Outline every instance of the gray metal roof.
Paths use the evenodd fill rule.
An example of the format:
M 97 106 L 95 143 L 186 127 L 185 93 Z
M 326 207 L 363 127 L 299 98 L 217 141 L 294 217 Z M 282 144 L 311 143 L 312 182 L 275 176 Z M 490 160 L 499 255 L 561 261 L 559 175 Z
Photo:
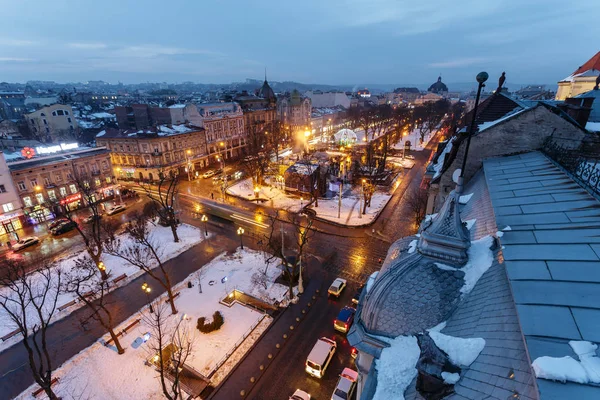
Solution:
M 568 340 L 583 340 L 600 343 L 600 203 L 574 181 L 560 168 L 538 151 L 514 156 L 484 160 L 485 177 L 490 194 L 497 226 L 500 230 L 510 226 L 500 239 L 503 248 L 502 253 L 522 331 L 525 337 L 531 361 L 542 356 L 562 357 L 568 355 L 577 359 L 568 344 Z M 600 399 L 600 387 L 571 383 L 563 384 L 543 379 L 536 379 L 541 399 L 575 398 L 580 399 Z
M 537 391 L 520 329 L 515 305 L 513 301 L 507 276 L 502 260 L 502 251 L 495 249 L 493 264 L 479 280 L 473 290 L 452 315 L 442 333 L 455 337 L 472 338 L 482 338 L 487 342 L 478 358 L 469 367 L 462 370 L 460 379 L 455 386 L 455 393 L 445 398 L 450 399 L 503 399 L 512 399 L 515 392 L 522 400 L 537 399 Z M 462 208 L 461 215 L 463 221 L 475 219 L 475 224 L 470 228 L 471 240 L 477 240 L 488 235 L 496 235 L 497 229 L 494 213 L 487 188 L 483 171 L 479 171 L 465 187 L 464 194 L 474 194 Z M 422 398 L 413 384 L 407 390 L 404 397 L 408 400 L 418 400 Z M 511 380 L 511 371 L 515 374 Z

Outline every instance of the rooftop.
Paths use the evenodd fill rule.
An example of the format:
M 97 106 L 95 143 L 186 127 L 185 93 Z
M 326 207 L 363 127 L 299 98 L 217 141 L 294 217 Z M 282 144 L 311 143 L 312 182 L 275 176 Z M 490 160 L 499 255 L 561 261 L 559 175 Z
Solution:
M 526 340 L 528 352 L 532 361 L 542 356 L 578 358 L 569 344 L 569 340 L 600 343 L 600 202 L 569 177 L 563 170 L 539 152 L 483 161 L 485 174 L 498 227 L 505 231 L 500 240 L 504 248 L 503 258 L 517 310 L 521 328 Z M 537 383 L 542 398 L 560 398 L 595 399 L 600 398 L 600 386 L 595 385 L 570 383 L 564 384 L 538 378 Z
M 75 150 L 66 151 L 50 155 L 28 159 L 21 157 L 19 157 L 20 153 L 14 153 L 4 154 L 8 165 L 11 171 L 18 171 L 35 167 L 54 164 L 65 161 L 71 161 L 76 159 L 110 153 L 109 150 L 104 147 L 80 147 Z
M 198 127 L 191 125 L 161 125 L 154 127 L 143 129 L 131 129 L 125 130 L 113 128 L 108 128 L 100 132 L 96 136 L 96 138 L 131 138 L 138 137 L 142 138 L 171 136 L 204 130 L 204 128 Z

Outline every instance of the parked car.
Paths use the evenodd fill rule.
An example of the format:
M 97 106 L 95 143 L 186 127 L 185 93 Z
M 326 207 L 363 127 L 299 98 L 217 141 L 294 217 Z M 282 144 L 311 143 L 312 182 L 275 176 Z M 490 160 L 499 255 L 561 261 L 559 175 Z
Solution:
M 416 158 L 412 155 L 405 155 L 404 159 L 405 158 L 406 159 L 413 160 Z
M 57 226 L 53 229 L 51 231 L 52 235 L 56 236 L 59 235 L 66 233 L 76 228 L 77 226 L 76 222 L 71 221 L 67 221 L 67 222 L 61 224 Z
M 356 305 L 360 304 L 359 303 L 360 297 L 364 287 L 364 284 L 360 286 L 355 294 L 352 299 L 352 303 Z
M 310 394 L 309 394 L 303 390 L 297 389 L 292 396 L 289 397 L 289 400 L 310 400 L 311 398 Z
M 356 359 L 358 354 L 358 350 L 354 347 L 352 347 L 351 350 L 351 357 L 354 359 Z
M 17 243 L 12 246 L 12 249 L 16 252 L 22 250 L 27 247 L 37 244 L 40 242 L 39 238 L 34 236 L 30 236 L 32 237 L 27 237 L 19 240 Z
M 347 282 L 345 279 L 340 278 L 336 278 L 331 285 L 328 290 L 328 293 L 336 297 L 339 297 L 343 290 L 346 286 Z
M 307 373 L 316 378 L 322 378 L 336 350 L 337 344 L 334 340 L 323 336 L 322 338 L 318 339 L 316 343 L 309 354 L 305 363 L 305 369 Z
M 207 179 L 215 175 L 215 171 L 211 170 L 207 171 L 201 176 L 205 179 Z
M 353 323 L 356 310 L 354 308 L 346 306 L 341 309 L 337 317 L 334 321 L 334 329 L 343 333 L 347 333 Z
M 120 204 L 117 205 L 112 207 L 108 209 L 107 208 L 106 214 L 109 215 L 113 215 L 123 211 L 127 208 L 125 207 L 127 206 Z
M 331 397 L 331 400 L 346 400 L 351 399 L 353 394 L 356 387 L 358 376 L 358 372 L 353 370 L 349 368 L 344 368 L 341 374 L 335 389 Z
M 68 219 L 64 218 L 60 218 L 53 221 L 48 225 L 48 229 L 51 230 L 58 226 L 59 225 L 69 221 Z
M 82 220 L 82 222 L 88 224 L 86 223 L 91 223 L 94 219 L 94 214 L 92 214 Z M 103 217 L 101 216 L 103 215 L 99 214 L 95 217 L 99 220 Z

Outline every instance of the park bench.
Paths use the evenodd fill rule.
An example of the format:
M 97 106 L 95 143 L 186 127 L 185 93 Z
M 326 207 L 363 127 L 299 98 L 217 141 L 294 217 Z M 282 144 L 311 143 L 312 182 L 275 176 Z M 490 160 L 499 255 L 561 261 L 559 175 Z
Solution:
M 121 281 L 125 279 L 127 276 L 124 272 L 123 274 L 119 276 L 112 280 L 113 284 L 116 284 Z
M 37 397 L 44 392 L 42 388 L 40 388 L 38 389 L 32 393 L 33 397 Z M 51 380 L 51 386 L 55 385 L 58 381 L 59 379 L 60 378 L 56 377 Z
M 1 337 L 0 340 L 4 341 L 3 342 L 14 336 L 21 331 L 20 330 L 18 327 L 17 329 L 16 329 Z
M 63 305 L 58 307 L 58 310 L 61 311 L 62 311 L 68 308 L 76 303 L 76 299 L 73 300 Z
M 131 329 L 137 325 L 142 321 L 139 318 L 137 319 L 122 330 L 120 332 L 116 333 L 116 336 L 119 337 L 125 335 Z M 113 343 L 113 341 L 112 337 L 106 341 L 104 345 L 107 346 L 108 346 Z

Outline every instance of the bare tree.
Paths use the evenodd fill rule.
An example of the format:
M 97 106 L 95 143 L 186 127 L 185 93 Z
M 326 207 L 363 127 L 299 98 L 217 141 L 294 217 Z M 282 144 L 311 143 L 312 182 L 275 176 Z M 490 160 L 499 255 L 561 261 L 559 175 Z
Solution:
M 114 331 L 115 327 L 113 316 L 108 308 L 108 304 L 106 296 L 110 289 L 108 280 L 99 279 L 98 270 L 93 261 L 88 256 L 75 260 L 75 267 L 67 274 L 66 281 L 64 288 L 66 292 L 72 293 L 76 295 L 80 302 L 84 303 L 91 312 L 89 316 L 84 321 L 91 319 L 98 321 L 109 333 L 111 338 L 115 344 L 118 354 L 123 354 L 124 350 L 120 343 L 118 336 Z
M 416 225 L 420 224 L 425 217 L 426 209 L 427 205 L 428 195 L 426 190 L 419 187 L 420 186 L 414 186 L 407 194 L 407 203 L 409 208 L 413 213 Z
M 52 389 L 52 359 L 47 341 L 47 331 L 56 310 L 61 282 L 61 270 L 46 262 L 41 262 L 33 273 L 28 275 L 24 264 L 18 261 L 8 259 L 2 264 L 6 274 L 0 279 L 0 284 L 4 289 L 0 294 L 0 306 L 4 310 L 23 338 L 22 343 L 28 354 L 28 363 L 35 381 L 51 400 L 58 400 L 57 396 Z
M 264 123 L 258 121 L 248 126 L 246 130 L 248 136 L 246 142 L 245 151 L 247 155 L 243 160 L 242 166 L 251 177 L 254 186 L 261 185 L 270 163 L 271 156 L 274 150 L 273 144 L 269 139 L 269 132 L 267 131 Z M 275 134 L 271 131 L 271 135 Z
M 366 209 L 371 206 L 371 200 L 376 188 L 374 184 L 370 182 L 363 182 L 362 184 L 363 206 L 362 214 L 366 214 Z
M 285 213 L 284 217 L 279 210 L 274 215 L 270 216 L 271 222 L 269 231 L 264 237 L 263 241 L 265 249 L 271 256 L 267 258 L 267 263 L 271 263 L 275 259 L 279 259 L 283 267 L 283 272 L 289 286 L 289 297 L 291 301 L 294 298 L 293 287 L 300 263 L 306 252 L 306 247 L 315 233 L 313 227 L 313 220 L 309 217 L 304 218 L 301 214 Z M 275 229 L 276 221 L 285 224 L 292 229 L 288 229 L 282 234 Z M 287 256 L 292 256 L 296 258 L 297 262 L 289 262 Z M 307 221 L 303 226 L 302 222 L 304 219 Z
M 156 206 L 155 210 L 159 217 L 160 223 L 170 227 L 174 238 L 174 242 L 179 242 L 177 227 L 179 222 L 176 214 L 175 205 L 175 199 L 178 192 L 179 175 L 172 170 L 168 172 L 159 171 L 159 179 L 155 190 L 151 185 L 140 182 L 139 185 L 144 191 L 146 195 Z
M 74 181 L 79 193 L 81 194 L 83 203 L 90 212 L 88 224 L 81 224 L 76 220 L 74 212 L 60 199 L 56 198 L 49 200 L 50 206 L 57 214 L 73 223 L 77 232 L 83 240 L 88 254 L 100 271 L 102 279 L 106 280 L 108 276 L 101 263 L 101 259 L 103 251 L 103 244 L 109 237 L 114 236 L 117 228 L 115 222 L 106 221 L 102 220 L 102 211 L 96 197 L 97 195 L 95 185 L 89 181 L 89 177 L 86 174 L 75 172 Z
M 162 249 L 160 244 L 154 239 L 149 230 L 150 221 L 147 216 L 138 213 L 134 213 L 125 230 L 128 237 L 132 239 L 132 243 L 124 243 L 118 237 L 106 242 L 106 252 L 127 262 L 140 269 L 157 282 L 167 291 L 173 315 L 178 312 L 176 308 L 170 278 L 166 270 L 162 257 Z M 160 272 L 158 274 L 152 265 L 157 265 Z
M 180 319 L 170 318 L 165 305 L 157 302 L 154 305 L 154 313 L 142 313 L 142 319 L 144 323 L 150 327 L 152 340 L 149 342 L 150 360 L 157 370 L 163 394 L 167 399 L 171 400 L 184 399 L 184 394 L 181 389 L 185 368 L 185 363 L 193 350 L 193 333 L 184 325 L 185 319 Z

